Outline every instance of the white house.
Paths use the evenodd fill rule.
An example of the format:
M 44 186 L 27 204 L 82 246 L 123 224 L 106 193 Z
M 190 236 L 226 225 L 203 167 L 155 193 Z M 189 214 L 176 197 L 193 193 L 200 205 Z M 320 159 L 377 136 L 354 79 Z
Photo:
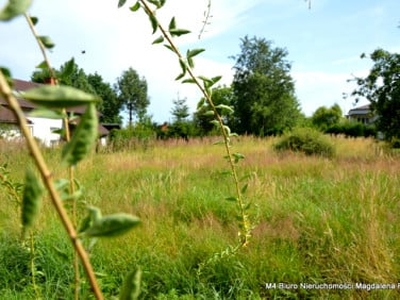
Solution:
M 61 136 L 57 132 L 63 128 L 63 123 L 61 119 L 54 119 L 46 118 L 32 117 L 28 114 L 33 111 L 36 106 L 32 103 L 23 99 L 18 99 L 20 105 L 26 117 L 32 136 L 38 139 L 46 146 L 51 146 L 57 144 L 60 140 Z M 10 140 L 20 138 L 21 134 L 18 125 L 17 119 L 5 100 L 0 97 L 0 137 L 2 137 Z M 32 88 L 40 86 L 40 84 L 16 79 L 14 81 L 14 90 L 18 92 L 21 91 L 25 91 Z M 104 143 L 105 138 L 109 132 L 106 128 L 99 124 L 98 132 L 102 143 Z M 84 110 L 83 110 L 82 106 L 67 110 L 67 113 L 73 113 L 78 116 L 82 114 Z

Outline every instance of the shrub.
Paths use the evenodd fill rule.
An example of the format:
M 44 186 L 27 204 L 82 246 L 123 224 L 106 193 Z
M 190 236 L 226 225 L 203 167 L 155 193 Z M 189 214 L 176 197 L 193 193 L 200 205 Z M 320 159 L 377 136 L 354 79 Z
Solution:
M 298 128 L 285 135 L 274 145 L 274 149 L 278 151 L 284 151 L 286 150 L 305 153 L 307 155 L 319 155 L 328 157 L 332 157 L 335 151 L 334 146 L 331 142 L 328 137 L 316 130 L 311 128 Z

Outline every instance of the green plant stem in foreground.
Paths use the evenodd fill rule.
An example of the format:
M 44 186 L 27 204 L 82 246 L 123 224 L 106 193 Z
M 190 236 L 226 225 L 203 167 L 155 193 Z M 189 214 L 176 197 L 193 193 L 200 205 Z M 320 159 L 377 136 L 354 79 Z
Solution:
M 7 83 L 6 79 L 2 72 L 0 72 L 0 93 L 5 99 L 10 107 L 14 112 L 17 118 L 20 129 L 26 140 L 28 148 L 33 158 L 42 177 L 44 183 L 50 195 L 52 202 L 71 241 L 81 261 L 86 272 L 94 294 L 97 299 L 103 299 L 103 297 L 99 287 L 91 264 L 90 263 L 89 258 L 81 242 L 77 237 L 77 233 L 63 205 L 62 201 L 52 181 L 52 174 L 48 168 L 37 144 L 33 137 L 31 135 L 29 131 L 25 117 L 19 105 L 17 100 L 13 95 L 11 89 Z
M 216 107 L 207 89 L 203 87 L 199 80 L 195 75 L 191 67 L 185 63 L 186 70 L 193 82 L 199 89 L 204 96 L 210 106 L 219 125 L 223 137 L 226 154 L 235 186 L 236 202 L 239 209 L 241 227 L 239 231 L 240 244 L 244 247 L 248 245 L 251 234 L 252 228 L 245 210 L 245 205 L 239 184 L 239 180 L 235 165 L 235 158 L 234 158 L 230 148 L 230 135 L 224 124 L 223 120 Z M 158 27 L 170 46 L 172 51 L 177 55 L 179 61 L 184 62 L 184 58 L 168 33 L 158 21 Z M 140 1 L 147 15 L 151 16 L 156 20 L 156 16 L 154 12 L 145 0 L 140 0 Z M 239 248 L 235 248 L 235 251 Z

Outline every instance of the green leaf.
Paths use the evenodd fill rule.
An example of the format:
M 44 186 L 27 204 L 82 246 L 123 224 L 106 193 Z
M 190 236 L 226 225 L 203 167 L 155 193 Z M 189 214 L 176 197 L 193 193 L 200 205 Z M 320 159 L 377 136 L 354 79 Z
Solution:
M 220 126 L 220 123 L 216 120 L 215 119 L 209 122 L 211 123 L 218 127 Z
M 195 83 L 195 80 L 191 78 L 190 78 L 183 80 L 182 83 Z
M 138 269 L 134 270 L 127 275 L 124 280 L 119 299 L 122 300 L 135 300 L 139 298 L 140 292 L 141 277 L 142 273 L 140 268 L 136 268 Z
M 199 101 L 197 105 L 197 109 L 199 110 L 205 103 L 205 99 L 203 96 Z
M 33 25 L 37 25 L 37 24 L 39 20 L 37 17 L 31 16 L 30 15 L 30 19 Z
M 237 198 L 232 196 L 228 197 L 226 197 L 225 200 L 233 202 L 236 202 L 237 200 Z
M 47 61 L 42 61 L 38 66 L 37 64 L 36 68 L 40 69 L 44 69 L 43 70 L 48 68 L 48 66 L 46 62 Z
M 12 77 L 11 71 L 7 68 L 0 66 L 0 72 L 4 75 L 9 86 L 12 88 L 14 84 Z
M 169 24 L 169 31 L 176 29 L 176 22 L 175 17 L 172 17 L 172 18 Z
M 186 64 L 183 60 L 183 59 L 180 58 L 179 60 L 179 64 L 180 64 L 182 70 L 182 74 L 181 74 L 177 77 L 181 76 L 181 77 L 174 80 L 177 80 L 181 78 L 186 74 L 187 68 Z
M 182 73 L 178 75 L 175 79 L 175 81 L 182 79 L 185 75 L 185 73 Z
M 53 41 L 52 41 L 50 37 L 46 36 L 40 36 L 38 37 L 40 41 L 44 46 L 45 48 L 50 49 L 54 47 L 55 45 Z
M 191 57 L 187 57 L 188 66 L 189 64 L 190 68 L 194 69 L 192 68 L 194 68 L 194 62 L 192 58 Z
M 202 115 L 207 116 L 214 116 L 215 114 L 213 110 L 209 110 L 203 113 L 205 114 Z
M 167 44 L 164 44 L 164 46 L 170 50 L 175 53 L 175 51 L 173 47 Z
M 208 82 L 206 83 L 211 84 L 213 83 L 212 80 L 204 76 L 201 75 L 197 77 L 203 81 L 203 83 L 204 83 Z
M 193 50 L 189 50 L 188 49 L 187 54 L 188 59 L 189 57 L 193 57 L 205 51 L 205 49 L 194 49 Z
M 88 207 L 88 213 L 86 217 L 81 221 L 78 231 L 78 233 L 81 233 L 87 230 L 91 227 L 92 227 L 94 223 L 102 218 L 101 210 L 99 208 L 95 207 Z
M 63 113 L 61 112 L 63 111 L 52 110 L 45 108 L 40 108 L 37 108 L 28 113 L 28 116 L 33 117 L 45 118 L 52 119 L 62 119 L 67 117 L 67 115 Z
M 241 190 L 241 194 L 243 194 L 247 191 L 248 187 L 248 186 L 247 182 L 242 188 Z
M 160 8 L 165 5 L 166 1 L 167 0 L 160 0 Z
M 152 3 L 154 5 L 158 8 L 162 7 L 161 6 L 161 4 L 159 0 L 148 0 L 148 2 Z
M 224 124 L 223 128 L 228 136 L 230 135 L 231 131 L 229 127 L 225 125 Z
M 27 11 L 31 4 L 31 0 L 9 0 L 5 6 L 0 10 L 0 21 L 8 21 L 19 15 L 23 14 Z
M 173 36 L 179 36 L 190 33 L 190 31 L 185 29 L 175 29 L 177 28 L 173 29 L 169 30 L 169 31 L 172 37 Z
M 75 70 L 75 61 L 73 57 L 71 59 L 64 64 L 64 67 L 61 76 L 63 79 L 67 79 L 68 80 L 72 75 Z
M 92 237 L 111 237 L 120 235 L 125 233 L 140 223 L 140 219 L 138 217 L 123 213 L 116 214 L 110 215 L 103 217 L 98 220 L 89 228 L 84 232 L 85 236 Z
M 84 114 L 81 116 L 80 121 L 69 143 L 65 145 L 62 151 L 62 160 L 71 166 L 75 165 L 87 155 L 90 151 L 97 138 L 98 134 L 98 123 L 97 112 L 94 104 L 92 103 L 88 105 L 88 106 Z
M 216 108 L 219 108 L 223 110 L 228 111 L 228 113 L 233 113 L 234 111 L 232 107 L 227 105 L 221 104 L 219 105 L 217 105 Z
M 153 34 L 157 31 L 158 27 L 158 22 L 156 18 L 153 14 L 149 14 L 149 18 L 152 26 L 153 31 L 152 34 Z
M 214 77 L 211 79 L 212 83 L 213 84 L 217 83 L 222 77 L 223 76 L 218 76 Z
M 118 3 L 118 8 L 120 8 L 126 4 L 127 0 L 119 0 Z
M 25 91 L 20 94 L 25 99 L 30 101 L 36 104 L 49 108 L 61 108 L 78 106 L 90 103 L 98 102 L 99 98 L 97 96 L 84 92 L 72 87 L 66 86 L 55 86 L 47 85 Z
M 163 42 L 164 40 L 164 38 L 165 37 L 161 36 L 159 37 L 152 42 L 152 44 L 158 44 Z
M 232 155 L 234 159 L 235 163 L 237 163 L 241 160 L 245 158 L 245 156 L 243 154 L 239 153 L 233 153 Z
M 130 6 L 130 10 L 134 12 L 138 10 L 140 7 L 140 3 L 138 0 L 131 8 Z
M 25 234 L 28 229 L 32 226 L 37 216 L 40 209 L 41 199 L 43 192 L 43 188 L 39 180 L 31 169 L 27 169 L 25 177 L 25 184 L 23 194 L 21 215 L 22 219 L 23 233 Z

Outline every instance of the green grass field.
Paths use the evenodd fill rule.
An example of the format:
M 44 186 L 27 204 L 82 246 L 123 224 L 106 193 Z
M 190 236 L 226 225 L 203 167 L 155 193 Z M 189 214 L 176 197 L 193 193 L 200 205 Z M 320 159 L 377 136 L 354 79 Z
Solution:
M 271 145 L 277 140 L 243 137 L 232 142 L 235 150 L 247 156 L 238 166 L 239 175 L 245 177 L 249 185 L 245 200 L 252 203 L 251 214 L 257 221 L 250 244 L 236 255 L 221 258 L 205 266 L 200 275 L 196 272 L 199 265 L 237 242 L 236 204 L 223 199 L 233 194 L 234 183 L 226 172 L 228 168 L 223 147 L 214 145 L 212 139 L 193 140 L 188 143 L 172 141 L 163 143 L 150 143 L 144 148 L 114 153 L 93 154 L 77 167 L 75 175 L 86 191 L 79 206 L 79 214 L 84 216 L 86 204 L 100 207 L 104 213 L 126 212 L 140 216 L 142 225 L 122 237 L 98 240 L 90 256 L 106 299 L 117 298 L 124 275 L 138 266 L 143 270 L 141 299 L 399 299 L 400 290 L 397 286 L 400 276 L 399 210 L 400 206 L 400 157 L 381 149 L 373 140 L 335 138 L 336 156 L 332 158 L 309 157 L 296 153 L 274 153 Z M 36 277 L 38 287 L 43 299 L 73 299 L 73 276 L 71 247 L 50 203 L 46 198 L 40 216 L 34 230 Z M 6 189 L 0 185 L 0 299 L 35 299 L 29 268 L 29 252 L 20 242 L 20 221 L 18 207 L 10 198 Z M 25 167 L 31 164 L 29 156 L 21 146 L 10 145 L 0 141 L 0 166 L 7 161 L 11 179 L 22 183 Z M 67 172 L 59 163 L 59 151 L 47 149 L 44 154 L 54 173 L 54 178 L 67 178 Z M 87 281 L 82 280 L 82 299 L 91 299 Z M 323 289 L 321 284 L 347 284 L 347 289 Z M 386 286 L 363 286 L 359 284 L 395 284 Z M 311 288 L 303 288 L 302 284 L 316 284 Z M 279 288 L 281 283 L 285 283 L 287 288 Z

